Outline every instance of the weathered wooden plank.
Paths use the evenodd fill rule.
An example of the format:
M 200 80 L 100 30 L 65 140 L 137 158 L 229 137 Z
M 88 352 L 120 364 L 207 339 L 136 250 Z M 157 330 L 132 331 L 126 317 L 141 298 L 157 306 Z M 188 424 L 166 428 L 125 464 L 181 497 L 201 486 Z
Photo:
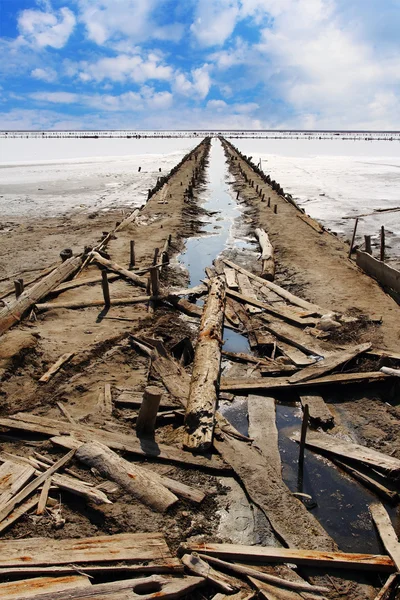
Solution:
M 396 566 L 398 572 L 400 569 L 400 543 L 391 521 L 389 515 L 384 507 L 381 503 L 375 503 L 369 506 L 370 512 L 383 544 L 386 550 L 391 557 Z
M 364 446 L 343 440 L 328 434 L 309 431 L 307 435 L 306 446 L 325 453 L 339 457 L 341 461 L 346 462 L 350 460 L 371 466 L 379 471 L 385 471 L 387 475 L 397 479 L 400 477 L 400 460 L 393 457 Z M 291 438 L 298 441 L 299 436 L 296 432 Z
M 236 272 L 234 269 L 227 267 L 228 268 L 224 268 L 224 272 L 226 280 L 227 287 L 231 288 L 232 289 L 238 289 L 238 283 L 236 277 Z
M 272 315 L 261 314 L 260 317 L 266 330 L 273 334 L 277 339 L 289 344 L 294 347 L 309 355 L 324 356 L 325 352 L 315 340 L 307 333 L 295 326 L 277 319 Z
M 34 468 L 28 465 L 17 464 L 14 462 L 8 460 L 0 466 L 0 509 L 17 493 L 18 493 L 25 484 L 33 477 L 35 470 Z
M 73 539 L 29 538 L 14 540 L 0 540 L 0 568 L 6 568 L 11 567 L 64 565 L 68 564 L 114 562 L 122 561 L 137 562 L 172 557 L 164 537 L 161 533 L 126 533 L 107 536 L 101 536 Z
M 51 295 L 56 295 L 65 291 L 79 287 L 96 283 L 102 282 L 102 276 L 97 275 L 92 277 L 74 279 L 71 281 L 64 283 L 60 285 L 55 289 L 51 293 Z M 120 278 L 120 274 L 110 274 L 112 273 L 106 275 L 109 282 L 111 282 Z
M 30 498 L 24 502 L 23 502 L 16 508 L 4 519 L 0 523 L 0 534 L 4 531 L 14 523 L 25 514 L 31 510 L 36 507 L 39 501 L 39 496 L 35 496 L 32 498 Z
M 220 391 L 239 391 L 262 390 L 269 390 L 300 389 L 311 388 L 329 385 L 357 383 L 365 383 L 375 381 L 383 381 L 389 377 L 382 372 L 366 372 L 362 373 L 347 373 L 328 376 L 304 382 L 294 383 L 289 383 L 289 378 L 284 377 L 280 378 L 229 379 L 225 378 L 221 378 Z
M 282 589 L 252 577 L 248 577 L 249 580 L 259 592 L 259 598 L 267 600 L 302 600 L 302 596 L 295 591 L 291 590 Z
M 250 563 L 289 563 L 319 567 L 328 567 L 360 570 L 389 571 L 395 570 L 395 564 L 389 556 L 383 555 L 374 555 L 358 553 L 345 553 L 334 551 L 326 551 L 260 546 L 250 546 L 230 544 L 223 544 L 199 542 L 192 542 L 180 545 L 183 551 L 196 552 L 234 561 L 244 561 Z
M 276 424 L 276 420 L 275 399 L 270 397 L 261 397 L 254 395 L 248 395 L 248 402 L 249 430 L 249 436 L 254 440 L 253 444 L 260 450 L 264 457 L 279 475 L 281 472 L 281 460 L 278 445 L 278 432 Z
M 311 366 L 306 368 L 292 376 L 291 376 L 289 381 L 293 383 L 314 379 L 331 372 L 336 368 L 348 362 L 357 356 L 367 351 L 372 347 L 371 343 L 365 343 L 367 344 L 362 344 L 351 347 L 343 351 L 337 352 L 328 356 L 322 360 L 317 362 Z
M 297 312 L 283 306 L 278 306 L 260 301 L 256 298 L 253 291 L 253 295 L 249 295 L 249 293 L 246 289 L 246 295 L 243 291 L 240 293 L 230 289 L 227 290 L 227 295 L 233 299 L 242 302 L 246 304 L 246 308 L 249 313 L 259 313 L 263 310 L 272 315 L 297 326 L 315 326 L 318 320 L 306 316 L 302 317 L 297 314 Z M 242 285 L 241 290 L 245 289 Z
M 356 260 L 357 265 L 365 272 L 376 279 L 380 283 L 385 286 L 389 287 L 397 292 L 400 292 L 400 271 L 397 270 L 385 263 L 376 259 L 369 254 L 358 250 Z
M 43 374 L 39 380 L 39 383 L 47 383 L 61 368 L 65 364 L 74 356 L 74 353 L 65 353 Z
M 334 425 L 334 416 L 330 411 L 328 406 L 322 397 L 318 395 L 311 395 L 299 394 L 300 400 L 303 410 L 305 406 L 308 403 L 309 411 L 309 415 L 311 423 L 316 427 L 329 428 Z
M 73 436 L 80 441 L 98 441 L 115 450 L 120 450 L 141 456 L 185 464 L 195 465 L 200 467 L 226 471 L 227 467 L 217 456 L 194 456 L 177 448 L 163 444 L 156 444 L 152 441 L 148 441 L 144 439 L 138 440 L 134 436 L 120 433 L 113 433 L 85 425 L 77 425 L 26 413 L 20 413 L 8 418 L 0 419 L 0 426 L 7 427 L 13 429 L 35 432 L 54 437 L 54 443 L 64 447 L 67 440 L 63 436 Z
M 227 290 L 227 295 L 236 300 L 246 303 L 246 309 L 249 314 L 256 314 L 262 312 L 262 307 L 254 305 L 259 303 L 258 299 L 256 295 L 248 277 L 242 273 L 238 273 L 237 277 L 240 293 L 230 289 Z M 252 302 L 248 302 L 251 300 Z
M 112 576 L 117 573 L 133 574 L 160 574 L 164 573 L 179 574 L 183 574 L 184 568 L 180 560 L 174 557 L 166 557 L 153 560 L 148 560 L 143 563 L 133 564 L 125 562 L 120 562 L 114 565 L 92 564 L 85 564 L 82 569 L 87 574 L 99 575 L 100 574 L 107 575 L 109 572 Z M 76 574 L 79 569 L 77 566 L 69 564 L 68 565 L 46 566 L 34 566 L 12 567 L 0 568 L 0 577 L 22 576 L 55 576 L 71 574 Z
M 188 570 L 198 576 L 203 577 L 212 585 L 218 589 L 229 594 L 234 593 L 238 588 L 235 580 L 215 570 L 206 562 L 196 554 L 184 554 L 181 560 Z
M 10 582 L 0 584 L 0 597 L 4 600 L 21 600 L 21 598 L 37 598 L 37 596 L 45 594 L 54 594 L 55 599 L 60 591 L 73 590 L 85 587 L 91 586 L 90 580 L 86 576 L 80 575 L 68 575 L 61 577 L 41 577 L 32 579 L 28 579 Z

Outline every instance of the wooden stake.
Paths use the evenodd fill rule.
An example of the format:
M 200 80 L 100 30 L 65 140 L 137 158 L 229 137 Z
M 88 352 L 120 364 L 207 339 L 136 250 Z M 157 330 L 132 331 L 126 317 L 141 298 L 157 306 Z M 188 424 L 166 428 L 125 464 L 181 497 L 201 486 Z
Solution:
M 155 248 L 153 261 L 153 265 L 156 265 L 157 263 L 159 251 L 159 248 Z
M 130 242 L 130 263 L 129 268 L 133 268 L 135 265 L 135 242 L 136 241 L 132 240 Z
M 107 273 L 104 269 L 102 272 L 102 289 L 104 298 L 104 302 L 105 306 L 108 310 L 111 304 L 110 300 L 109 283 L 107 275 Z
M 136 425 L 136 431 L 139 433 L 150 434 L 154 433 L 157 414 L 162 396 L 163 393 L 161 389 L 155 386 L 148 386 L 144 392 L 143 398 Z
M 348 257 L 350 258 L 353 251 L 354 242 L 355 240 L 358 223 L 359 218 L 356 218 L 354 228 L 351 242 Z
M 151 291 L 151 295 L 154 296 L 158 296 L 159 292 L 159 268 L 155 268 L 150 271 Z
M 268 199 L 267 206 L 270 207 L 271 203 L 271 199 L 269 196 Z
M 274 210 L 274 214 L 277 214 L 277 206 L 275 203 L 273 210 Z
M 301 432 L 300 444 L 299 457 L 299 469 L 303 469 L 304 461 L 304 456 L 305 446 L 309 416 L 309 408 L 308 404 L 305 404 L 304 409 L 302 425 Z
M 371 237 L 370 235 L 366 235 L 364 236 L 365 240 L 365 252 L 372 255 Z
M 38 515 L 42 515 L 46 507 L 48 496 L 49 490 L 52 482 L 52 478 L 50 476 L 45 482 L 41 491 L 41 492 L 37 509 L 36 514 Z
M 384 226 L 381 226 L 380 248 L 380 261 L 383 262 L 385 261 L 385 231 Z
M 14 284 L 16 297 L 17 299 L 24 291 L 24 283 L 22 278 L 21 278 L 14 280 Z

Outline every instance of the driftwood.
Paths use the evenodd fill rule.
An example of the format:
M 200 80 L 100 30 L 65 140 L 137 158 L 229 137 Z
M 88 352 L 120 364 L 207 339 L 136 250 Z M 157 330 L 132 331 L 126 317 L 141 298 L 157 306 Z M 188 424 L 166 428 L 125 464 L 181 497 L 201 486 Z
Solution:
M 262 277 L 273 282 L 275 274 L 274 250 L 272 245 L 267 234 L 264 229 L 256 228 L 255 230 L 255 234 L 259 242 L 262 252 L 261 256 L 262 262 Z
M 249 430 L 249 435 L 254 441 L 254 445 L 258 447 L 260 451 L 268 462 L 275 470 L 279 475 L 281 472 L 281 460 L 278 445 L 278 432 L 276 424 L 275 398 L 261 397 L 253 395 L 248 395 L 248 402 Z
M 58 267 L 43 279 L 31 288 L 22 293 L 17 299 L 11 302 L 0 311 L 0 334 L 2 334 L 15 324 L 20 321 L 26 312 L 34 305 L 74 273 L 82 264 L 82 257 L 75 257 L 67 260 Z
M 190 388 L 186 411 L 185 422 L 184 447 L 191 450 L 207 450 L 212 444 L 212 440 L 218 393 L 218 387 L 221 356 L 222 337 L 224 316 L 225 294 L 225 282 L 223 277 L 218 276 L 211 280 L 209 293 L 200 324 L 199 337 L 196 347 Z
M 386 550 L 391 557 L 396 566 L 397 571 L 400 571 L 400 543 L 389 516 L 383 505 L 379 503 L 370 504 L 370 512 L 383 544 Z
M 339 438 L 323 433 L 311 432 L 309 431 L 307 435 L 306 446 L 311 448 L 317 451 L 338 457 L 341 461 L 346 462 L 350 460 L 366 465 L 368 465 L 381 472 L 383 472 L 390 477 L 396 479 L 400 479 L 400 460 L 394 457 L 364 446 L 343 440 Z M 296 432 L 291 438 L 298 441 L 298 435 Z
M 60 370 L 62 366 L 70 360 L 74 355 L 74 353 L 65 353 L 49 368 L 47 372 L 43 374 L 41 378 L 39 379 L 39 383 L 46 383 Z
M 321 396 L 300 394 L 300 400 L 303 410 L 306 404 L 309 406 L 309 415 L 310 421 L 314 427 L 321 427 L 326 429 L 334 426 L 334 417 L 329 408 Z
M 230 594 L 237 590 L 237 586 L 235 581 L 210 567 L 204 560 L 194 553 L 195 554 L 185 554 L 181 559 L 186 568 L 193 573 L 201 577 L 204 577 L 211 585 L 224 592 Z
M 366 343 L 349 348 L 343 351 L 337 352 L 328 356 L 322 360 L 292 376 L 289 381 L 295 383 L 297 382 L 311 380 L 331 372 L 338 367 L 348 362 L 357 356 L 369 350 L 371 347 L 371 343 Z
M 134 497 L 148 506 L 159 512 L 164 512 L 178 501 L 177 497 L 161 484 L 155 482 L 154 479 L 148 477 L 146 471 L 132 464 L 120 457 L 106 446 L 97 442 L 90 442 L 80 446 L 76 452 L 76 458 L 91 468 L 95 468 L 102 476 L 113 481 L 130 493 Z
M 384 555 L 353 553 L 348 553 L 288 548 L 283 548 L 260 546 L 247 546 L 243 545 L 195 542 L 191 543 L 181 544 L 182 551 L 211 555 L 219 558 L 256 564 L 261 563 L 290 563 L 318 567 L 324 567 L 389 572 L 395 570 L 395 564 L 389 556 Z
M 127 279 L 131 281 L 140 287 L 146 288 L 146 282 L 138 276 L 133 273 L 133 272 L 128 270 L 114 262 L 106 259 L 101 256 L 98 252 L 93 251 L 91 254 L 92 258 L 98 263 L 106 267 L 110 270 L 120 274 Z
M 53 302 L 36 304 L 36 309 L 40 312 L 48 310 L 67 309 L 75 309 L 104 306 L 104 298 L 97 300 L 68 301 L 62 302 Z M 110 299 L 110 306 L 137 304 L 140 303 L 145 303 L 152 300 L 152 296 L 138 296 L 136 297 L 132 297 L 114 298 Z
M 259 580 L 292 590 L 311 592 L 328 592 L 330 589 L 320 586 L 312 586 L 311 584 L 287 580 L 258 570 L 245 565 L 242 565 L 225 561 L 214 557 L 203 554 L 198 555 L 205 561 L 217 567 L 228 570 L 241 575 L 250 576 Z

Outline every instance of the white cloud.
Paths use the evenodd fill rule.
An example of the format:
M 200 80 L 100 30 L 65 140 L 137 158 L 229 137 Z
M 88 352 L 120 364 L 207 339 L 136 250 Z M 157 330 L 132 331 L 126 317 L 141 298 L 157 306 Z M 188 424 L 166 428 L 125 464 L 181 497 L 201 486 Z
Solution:
M 57 12 L 45 12 L 38 10 L 27 9 L 21 12 L 18 18 L 18 27 L 21 34 L 25 39 L 31 43 L 40 47 L 44 47 L 48 46 L 59 49 L 64 47 L 75 27 L 76 21 L 74 13 L 68 7 L 63 7 Z
M 211 86 L 211 80 L 209 72 L 210 67 L 207 63 L 200 67 L 192 70 L 190 79 L 187 75 L 178 72 L 175 76 L 175 80 L 173 86 L 176 91 L 183 95 L 201 99 L 206 98 Z
M 79 98 L 78 94 L 66 92 L 35 92 L 29 95 L 33 100 L 54 103 L 71 104 L 77 102 Z
M 220 0 L 217 2 L 214 0 L 199 0 L 197 3 L 197 9 L 195 15 L 194 21 L 191 26 L 191 31 L 201 46 L 210 46 L 223 44 L 231 35 L 239 18 L 240 12 L 238 0 Z
M 36 68 L 31 71 L 31 75 L 33 78 L 47 82 L 53 82 L 57 80 L 57 73 L 54 69 L 50 68 Z
M 98 82 L 108 79 L 115 82 L 133 81 L 137 83 L 145 82 L 148 80 L 171 80 L 173 73 L 173 69 L 169 66 L 162 64 L 159 56 L 151 52 L 148 56 L 143 57 L 138 54 L 132 56 L 125 54 L 121 54 L 115 57 L 102 58 L 97 61 L 92 63 L 84 62 L 74 65 L 70 64 L 69 73 L 75 72 L 83 82 L 95 81 Z

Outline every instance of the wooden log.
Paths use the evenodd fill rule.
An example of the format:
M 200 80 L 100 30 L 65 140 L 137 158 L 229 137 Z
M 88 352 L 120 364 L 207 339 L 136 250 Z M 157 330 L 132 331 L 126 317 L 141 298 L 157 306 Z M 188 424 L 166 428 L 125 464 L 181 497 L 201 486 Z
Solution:
M 392 591 L 399 588 L 395 587 L 397 582 L 398 584 L 398 573 L 394 573 L 389 576 L 385 584 L 377 595 L 374 600 L 389 600 L 391 595 L 391 591 Z
M 299 565 L 357 570 L 390 572 L 395 570 L 395 564 L 389 556 L 385 555 L 354 553 L 345 553 L 334 551 L 324 551 L 289 548 L 281 548 L 265 546 L 253 546 L 199 542 L 181 544 L 180 551 L 195 552 L 233 561 L 239 561 L 252 564 L 265 563 L 291 563 Z
M 369 489 L 379 496 L 384 498 L 387 501 L 392 503 L 398 501 L 399 497 L 398 493 L 389 489 L 377 480 L 347 464 L 331 456 L 330 459 L 334 464 L 360 482 Z
M 39 383 L 47 383 L 61 368 L 64 365 L 74 356 L 74 353 L 65 353 L 46 371 L 39 380 Z
M 321 452 L 338 457 L 341 461 L 346 462 L 350 460 L 366 465 L 368 465 L 392 478 L 396 479 L 400 479 L 400 460 L 373 449 L 369 448 L 350 442 L 341 439 L 325 433 L 309 432 L 306 444 L 309 447 Z M 295 433 L 291 438 L 298 441 L 298 434 Z
M 3 600 L 37 599 L 37 597 L 45 595 L 49 598 L 52 597 L 55 599 L 61 597 L 58 595 L 62 592 L 75 590 L 83 588 L 92 587 L 89 578 L 83 575 L 71 575 L 62 577 L 41 577 L 10 582 L 0 584 L 0 595 Z
M 68 462 L 72 458 L 76 450 L 72 450 L 60 459 L 52 466 L 36 478 L 10 499 L 5 506 L 0 509 L 0 521 L 6 518 L 14 509 L 17 505 L 27 498 L 42 484 L 58 470 Z
M 127 279 L 131 281 L 140 287 L 146 288 L 146 282 L 138 276 L 114 262 L 106 259 L 101 256 L 98 252 L 92 251 L 91 255 L 94 260 L 98 263 L 106 267 L 110 270 L 118 273 Z
M 20 321 L 24 315 L 30 308 L 74 273 L 82 263 L 82 257 L 77 257 L 69 259 L 63 263 L 42 280 L 32 287 L 22 293 L 19 298 L 11 302 L 0 311 L 0 335 L 6 331 L 16 323 Z
M 235 581 L 230 577 L 226 576 L 210 567 L 208 563 L 203 560 L 195 553 L 193 554 L 184 554 L 182 558 L 181 557 L 182 562 L 189 571 L 203 578 L 213 586 L 225 593 L 231 594 L 237 590 L 238 588 Z
M 254 441 L 253 444 L 257 447 L 263 455 L 265 459 L 274 469 L 280 475 L 282 466 L 278 444 L 278 432 L 276 424 L 276 418 L 275 399 L 270 397 L 261 397 L 249 394 L 248 399 L 249 435 Z
M 67 309 L 76 309 L 92 307 L 103 306 L 105 301 L 102 299 L 100 300 L 72 301 L 43 303 L 36 304 L 36 307 L 39 312 L 50 310 Z M 144 296 L 115 298 L 110 300 L 110 306 L 128 305 L 148 302 L 153 298 L 149 295 Z
M 309 408 L 309 415 L 310 423 L 315 427 L 321 427 L 326 429 L 334 426 L 334 417 L 329 408 L 321 396 L 300 394 L 300 400 L 303 410 L 307 404 Z
M 158 512 L 165 512 L 178 501 L 178 498 L 163 486 L 147 476 L 146 471 L 139 468 L 120 457 L 106 446 L 97 442 L 89 442 L 80 446 L 76 452 L 76 458 L 91 468 L 95 468 L 102 476 L 113 481 L 123 488 L 139 501 L 145 504 Z
M 116 227 L 115 232 L 116 232 L 120 231 L 124 229 L 130 224 L 134 223 L 137 218 L 139 215 L 140 211 L 143 207 L 145 205 L 141 205 L 140 207 L 136 209 L 125 219 Z
M 282 377 L 272 378 L 234 379 L 221 378 L 220 391 L 241 391 L 243 392 L 253 390 L 274 390 L 301 389 L 319 387 L 330 385 L 358 383 L 379 382 L 386 380 L 388 376 L 380 372 L 366 372 L 362 373 L 347 373 L 332 375 L 308 381 L 289 384 L 289 378 Z
M 257 276 L 227 259 L 223 258 L 223 262 L 230 267 L 235 269 L 235 270 L 245 274 L 250 278 L 267 287 L 286 300 L 295 305 L 310 311 L 312 314 L 323 315 L 330 311 L 328 311 L 323 309 L 317 305 L 307 301 L 291 293 L 280 286 L 272 282 L 270 282 Z
M 336 352 L 327 356 L 326 358 L 306 368 L 290 377 L 289 381 L 293 383 L 314 379 L 331 372 L 338 367 L 350 361 L 357 356 L 369 350 L 372 346 L 371 342 L 350 347 L 343 351 Z
M 236 278 L 236 272 L 234 269 L 227 267 L 229 268 L 224 268 L 224 273 L 226 280 L 227 287 L 237 290 L 238 288 L 238 284 Z
M 212 444 L 216 408 L 218 396 L 218 390 L 225 302 L 225 283 L 223 277 L 217 276 L 211 280 L 209 292 L 200 325 L 198 342 L 196 347 L 191 381 L 185 419 L 185 431 L 183 443 L 186 449 L 203 451 L 209 448 Z
M 255 234 L 259 242 L 262 252 L 261 256 L 262 262 L 262 277 L 273 282 L 275 274 L 274 250 L 272 245 L 267 234 L 264 229 L 256 228 L 255 230 Z
M 173 558 L 162 533 L 124 533 L 126 534 L 106 535 L 76 539 L 28 538 L 13 540 L 0 540 L 0 567 L 5 568 L 13 567 L 66 565 L 86 563 L 118 563 L 123 560 L 132 564 L 149 560 L 155 560 Z
M 172 294 L 167 296 L 166 300 L 176 308 L 185 314 L 196 317 L 201 317 L 203 313 L 203 308 L 189 301 L 184 298 L 180 298 Z
M 391 521 L 389 515 L 384 507 L 381 503 L 374 503 L 369 506 L 371 515 L 383 544 L 388 553 L 396 566 L 397 571 L 400 571 L 400 543 Z
M 314 592 L 329 592 L 328 588 L 321 586 L 314 586 L 306 582 L 302 582 L 292 581 L 275 576 L 250 567 L 246 565 L 242 565 L 221 560 L 215 557 L 204 554 L 199 554 L 200 557 L 206 562 L 217 567 L 248 577 L 252 577 L 258 580 L 285 588 L 297 591 Z
M 154 433 L 157 414 L 163 393 L 162 389 L 155 386 L 147 386 L 144 392 L 143 399 L 136 424 L 136 432 L 144 434 L 152 434 Z

